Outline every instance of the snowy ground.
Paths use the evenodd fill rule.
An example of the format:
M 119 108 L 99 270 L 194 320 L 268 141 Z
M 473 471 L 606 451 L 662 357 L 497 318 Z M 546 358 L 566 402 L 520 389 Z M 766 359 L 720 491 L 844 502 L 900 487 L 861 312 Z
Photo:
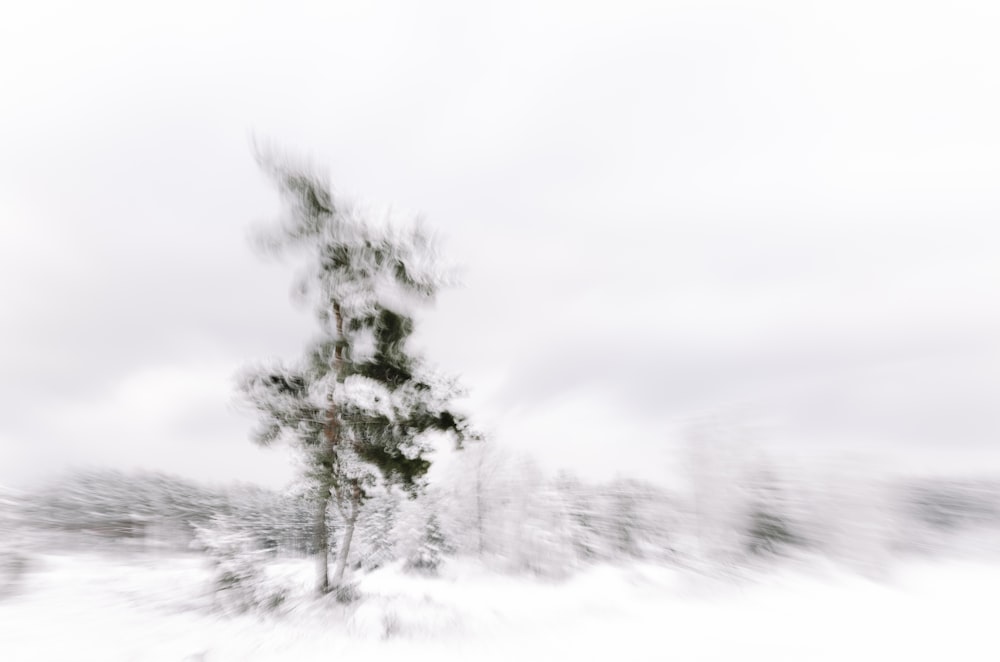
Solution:
M 278 614 L 228 616 L 212 611 L 206 566 L 195 556 L 136 557 L 90 554 L 37 556 L 15 592 L 0 598 L 0 660 L 16 662 L 152 660 L 192 661 L 433 659 L 437 660 L 766 660 L 770 661 L 854 660 L 1000 660 L 996 596 L 1000 595 L 1000 567 L 971 563 L 899 564 L 891 576 L 875 581 L 832 568 L 773 572 L 734 583 L 655 566 L 595 567 L 561 583 L 508 577 L 455 561 L 436 579 L 408 576 L 391 567 L 367 576 L 360 583 L 366 599 L 348 608 L 307 598 L 312 564 L 295 561 L 272 566 L 274 576 L 296 585 L 298 591 Z

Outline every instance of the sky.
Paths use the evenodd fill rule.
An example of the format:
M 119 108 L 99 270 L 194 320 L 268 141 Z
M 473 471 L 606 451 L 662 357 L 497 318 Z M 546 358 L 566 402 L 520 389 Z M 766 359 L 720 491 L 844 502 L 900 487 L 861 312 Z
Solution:
M 245 364 L 265 357 L 295 357 L 314 330 L 309 314 L 289 301 L 295 266 L 261 258 L 249 235 L 277 215 L 280 201 L 252 160 L 253 137 L 325 165 L 339 194 L 427 220 L 463 281 L 421 316 L 417 343 L 432 362 L 461 376 L 471 393 L 464 405 L 495 443 L 533 455 L 547 469 L 564 468 L 600 481 L 624 474 L 669 483 L 704 423 L 736 431 L 743 445 L 764 444 L 795 453 L 877 455 L 894 465 L 1000 467 L 1000 296 L 1000 6 L 992 2 L 503 2 L 52 2 L 5 5 L 0 16 L 0 483 L 25 485 L 78 465 L 163 470 L 203 480 L 287 484 L 297 471 L 289 449 L 259 449 L 247 439 L 254 420 L 235 403 L 233 375 Z

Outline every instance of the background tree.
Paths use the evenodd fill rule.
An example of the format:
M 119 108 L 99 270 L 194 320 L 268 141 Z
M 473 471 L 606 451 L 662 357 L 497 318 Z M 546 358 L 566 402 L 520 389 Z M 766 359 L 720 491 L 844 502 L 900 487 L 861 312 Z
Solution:
M 493 442 L 483 442 L 467 445 L 439 480 L 439 485 L 447 502 L 443 511 L 454 534 L 453 542 L 457 552 L 483 557 L 497 548 L 497 527 L 499 516 L 500 489 L 509 460 L 503 449 Z
M 367 502 L 364 511 L 364 518 L 361 522 L 361 535 L 358 561 L 363 569 L 372 570 L 380 567 L 395 559 L 395 531 L 400 499 L 394 490 L 388 489 L 377 494 Z
M 403 229 L 374 224 L 360 209 L 336 197 L 319 173 L 258 152 L 258 162 L 277 185 L 286 204 L 286 213 L 277 229 L 265 235 L 263 245 L 278 254 L 293 253 L 305 263 L 299 290 L 313 302 L 321 333 L 302 359 L 291 365 L 258 366 L 245 374 L 240 385 L 244 396 L 260 412 L 260 425 L 253 438 L 265 445 L 284 437 L 293 442 L 305 456 L 317 496 L 316 539 L 319 551 L 319 589 L 325 591 L 342 583 L 360 507 L 380 480 L 395 482 L 412 491 L 429 467 L 430 431 L 451 432 L 459 446 L 467 432 L 465 419 L 452 411 L 449 402 L 460 393 L 457 383 L 430 370 L 407 346 L 415 325 L 410 310 L 431 301 L 446 280 L 440 270 L 432 238 L 419 224 Z M 325 517 L 331 498 L 344 522 L 333 579 L 328 578 L 329 540 Z
M 415 555 L 410 558 L 407 564 L 409 568 L 431 573 L 436 572 L 442 560 L 443 556 L 450 552 L 451 548 L 445 537 L 436 514 L 432 513 L 427 519 L 423 535 Z

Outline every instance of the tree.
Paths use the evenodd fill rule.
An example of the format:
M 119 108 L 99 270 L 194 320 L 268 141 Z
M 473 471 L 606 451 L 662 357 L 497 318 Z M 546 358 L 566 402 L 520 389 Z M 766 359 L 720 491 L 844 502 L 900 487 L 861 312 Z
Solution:
M 591 486 L 582 484 L 574 475 L 564 471 L 557 477 L 555 487 L 565 505 L 568 533 L 575 557 L 582 561 L 610 558 L 611 555 L 601 530 L 599 509 L 595 501 L 595 495 Z
M 395 530 L 400 500 L 394 490 L 388 489 L 370 499 L 364 510 L 365 518 L 361 523 L 361 541 L 359 563 L 364 569 L 373 570 L 395 559 Z
M 436 513 L 431 512 L 424 524 L 423 530 L 417 545 L 407 560 L 406 567 L 410 569 L 430 574 L 436 573 L 445 555 L 451 552 L 452 548 L 444 534 Z
M 496 528 L 499 518 L 497 501 L 500 495 L 500 483 L 508 460 L 502 448 L 495 443 L 483 441 L 479 443 L 467 445 L 439 483 L 447 495 L 448 503 L 442 514 L 447 516 L 449 527 L 455 531 L 454 545 L 457 551 L 484 557 L 488 551 L 496 551 Z
M 461 393 L 456 382 L 429 369 L 406 345 L 415 327 L 411 308 L 431 302 L 446 280 L 439 269 L 432 237 L 417 223 L 405 229 L 374 225 L 362 210 L 338 198 L 316 172 L 258 152 L 258 161 L 280 190 L 288 211 L 279 227 L 263 237 L 263 245 L 281 256 L 293 252 L 307 264 L 298 289 L 313 302 L 320 333 L 296 363 L 258 366 L 243 374 L 240 390 L 261 416 L 253 440 L 265 446 L 285 437 L 304 454 L 317 501 L 315 532 L 319 558 L 319 590 L 325 592 L 342 583 L 356 523 L 362 505 L 379 481 L 396 482 L 412 492 L 429 467 L 430 431 L 451 433 L 458 447 L 469 433 L 466 419 L 452 410 L 450 402 Z M 344 521 L 333 580 L 328 579 L 329 540 L 326 517 L 331 498 Z

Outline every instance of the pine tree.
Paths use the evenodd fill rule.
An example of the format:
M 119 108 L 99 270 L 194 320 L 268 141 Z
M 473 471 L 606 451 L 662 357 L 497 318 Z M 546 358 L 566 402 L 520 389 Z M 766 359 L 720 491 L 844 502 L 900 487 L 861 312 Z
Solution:
M 399 499 L 395 492 L 391 490 L 387 490 L 368 501 L 365 511 L 366 518 L 361 529 L 361 551 L 359 562 L 366 570 L 371 570 L 381 567 L 395 558 L 395 546 L 394 531 L 396 524 Z
M 445 555 L 451 552 L 451 547 L 447 541 L 437 515 L 433 512 L 427 517 L 419 543 L 407 561 L 407 568 L 427 573 L 436 573 Z
M 415 327 L 410 308 L 430 302 L 446 280 L 439 271 L 431 236 L 418 224 L 404 230 L 375 226 L 361 210 L 336 197 L 320 175 L 266 155 L 258 155 L 259 163 L 278 186 L 288 209 L 282 224 L 266 237 L 265 245 L 280 255 L 293 251 L 307 263 L 300 289 L 313 300 L 321 334 L 297 363 L 255 367 L 244 375 L 240 390 L 261 415 L 254 439 L 264 445 L 286 437 L 304 454 L 316 492 L 316 545 L 319 550 L 319 589 L 324 592 L 342 583 L 360 508 L 379 481 L 392 481 L 412 491 L 431 465 L 425 454 L 430 450 L 429 431 L 451 432 L 459 446 L 468 432 L 465 419 L 451 410 L 450 401 L 460 393 L 457 383 L 430 370 L 406 345 Z M 325 520 L 331 499 L 344 522 L 333 579 L 329 580 L 327 559 L 330 543 Z

